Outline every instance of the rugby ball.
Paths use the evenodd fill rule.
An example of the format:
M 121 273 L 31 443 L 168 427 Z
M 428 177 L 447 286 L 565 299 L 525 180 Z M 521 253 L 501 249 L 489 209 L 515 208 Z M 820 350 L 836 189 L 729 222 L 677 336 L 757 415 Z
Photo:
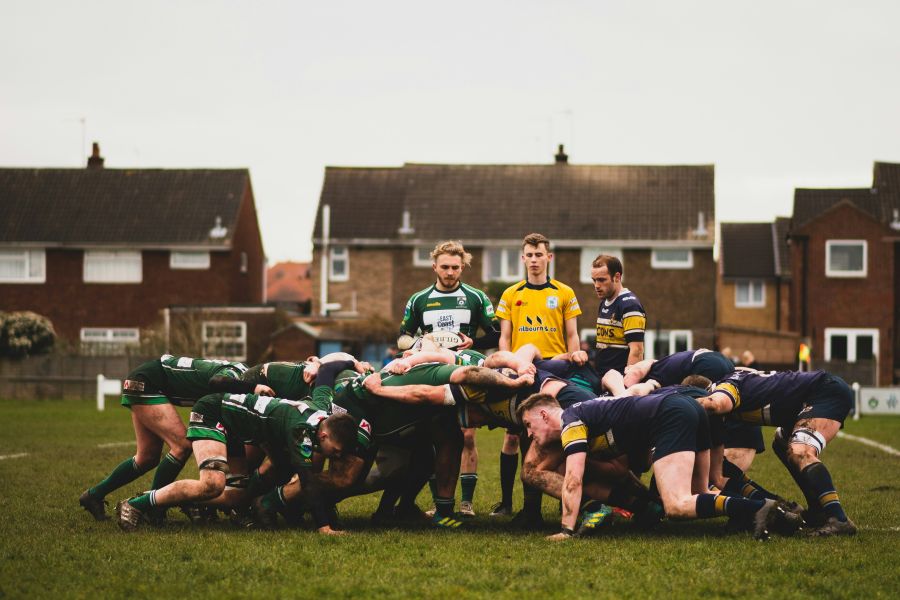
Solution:
M 437 331 L 429 334 L 428 335 L 436 344 L 445 349 L 454 349 L 464 343 L 462 338 L 456 333 L 448 331 Z
M 407 350 L 413 346 L 418 339 L 406 334 L 399 336 L 397 342 L 397 346 L 400 351 Z

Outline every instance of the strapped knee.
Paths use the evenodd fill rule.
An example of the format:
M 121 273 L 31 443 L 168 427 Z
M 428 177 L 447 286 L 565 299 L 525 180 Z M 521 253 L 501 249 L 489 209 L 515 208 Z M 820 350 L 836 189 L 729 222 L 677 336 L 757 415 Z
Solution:
M 797 428 L 792 434 L 790 441 L 791 444 L 801 444 L 812 447 L 817 456 L 823 451 L 826 445 L 826 440 L 821 434 L 812 429 L 806 428 Z
M 218 471 L 228 476 L 230 472 L 226 457 L 220 456 L 215 456 L 204 460 L 199 465 L 199 471 L 207 470 Z

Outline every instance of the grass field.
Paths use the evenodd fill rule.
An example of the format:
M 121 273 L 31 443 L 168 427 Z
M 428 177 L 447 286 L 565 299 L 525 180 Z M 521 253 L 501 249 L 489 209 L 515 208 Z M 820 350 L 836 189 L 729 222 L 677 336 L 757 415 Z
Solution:
M 99 598 L 142 597 L 169 598 L 452 597 L 690 598 L 694 597 L 777 598 L 897 598 L 900 590 L 900 458 L 844 438 L 833 441 L 824 454 L 847 511 L 861 529 L 858 537 L 841 539 L 774 538 L 766 543 L 755 542 L 747 535 L 725 536 L 722 520 L 663 523 L 653 534 L 638 534 L 623 525 L 607 530 L 604 536 L 551 545 L 539 534 L 511 533 L 493 519 L 481 515 L 465 530 L 446 532 L 423 529 L 371 529 L 366 523 L 378 500 L 374 495 L 341 503 L 341 516 L 351 535 L 331 539 L 307 531 L 285 530 L 272 532 L 236 530 L 226 522 L 194 530 L 178 511 L 170 511 L 170 524 L 162 530 L 147 529 L 127 536 L 112 521 L 96 523 L 77 504 L 78 495 L 134 450 L 128 413 L 115 405 L 99 414 L 90 402 L 37 401 L 26 403 L 0 402 L 0 457 L 0 495 L 0 598 L 79 597 Z M 475 509 L 482 515 L 499 496 L 498 459 L 501 432 L 482 431 L 477 435 L 481 460 Z M 900 448 L 900 419 L 870 417 L 847 423 L 846 432 Z M 753 478 L 793 499 L 803 498 L 770 450 L 758 458 L 751 472 Z M 114 501 L 141 490 L 152 478 L 152 473 L 108 498 Z M 550 533 L 558 523 L 557 504 L 545 499 L 544 510 Z M 184 474 L 196 474 L 193 463 Z

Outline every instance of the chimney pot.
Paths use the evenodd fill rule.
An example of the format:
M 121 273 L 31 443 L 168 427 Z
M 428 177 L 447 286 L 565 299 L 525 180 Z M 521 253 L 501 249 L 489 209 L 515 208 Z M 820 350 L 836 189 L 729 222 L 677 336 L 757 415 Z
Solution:
M 555 156 L 555 160 L 556 164 L 568 164 L 568 155 L 564 151 L 564 145 L 559 143 L 558 148 L 558 152 Z
M 100 154 L 99 142 L 93 142 L 92 149 L 92 153 L 87 162 L 87 169 L 104 169 L 104 158 Z

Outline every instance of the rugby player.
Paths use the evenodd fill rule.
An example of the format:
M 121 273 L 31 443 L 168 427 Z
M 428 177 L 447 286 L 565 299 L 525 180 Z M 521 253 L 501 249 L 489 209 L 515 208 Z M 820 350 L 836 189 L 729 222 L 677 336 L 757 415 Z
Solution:
M 471 256 L 459 241 L 441 241 L 431 252 L 432 268 L 436 276 L 435 283 L 416 293 L 408 300 L 400 327 L 399 345 L 418 332 L 448 331 L 457 333 L 463 341 L 456 349 L 462 350 L 470 348 L 483 349 L 496 347 L 499 339 L 499 328 L 491 301 L 483 291 L 461 282 L 461 276 L 464 269 L 471 265 Z M 462 497 L 459 512 L 467 516 L 475 516 L 473 505 L 474 494 L 477 483 L 477 469 L 478 457 L 474 429 L 463 430 L 464 441 L 460 479 Z M 474 338 L 479 327 L 485 332 L 481 338 Z
M 130 409 L 137 447 L 135 455 L 119 464 L 106 478 L 84 491 L 79 500 L 80 505 L 97 520 L 107 520 L 105 497 L 111 492 L 138 478 L 159 465 L 154 476 L 152 489 L 160 488 L 174 481 L 190 456 L 191 446 L 185 437 L 186 429 L 174 405 L 188 406 L 204 395 L 218 391 L 222 392 L 272 394 L 269 386 L 249 384 L 239 379 L 248 368 L 241 363 L 173 356 L 166 354 L 157 359 L 143 363 L 131 372 L 124 381 L 121 405 Z M 164 444 L 169 446 L 169 453 L 160 461 Z
M 499 346 L 501 350 L 514 351 L 529 342 L 538 347 L 543 358 L 550 358 L 568 352 L 573 363 L 583 364 L 588 360 L 587 353 L 581 350 L 577 326 L 577 317 L 581 312 L 575 293 L 569 286 L 549 277 L 549 266 L 553 256 L 548 238 L 538 233 L 531 233 L 523 239 L 521 257 L 526 269 L 527 277 L 504 290 L 498 305 L 497 316 L 500 320 L 501 330 Z M 518 435 L 507 432 L 501 450 L 500 463 L 501 485 L 501 500 L 493 506 L 491 516 L 512 515 L 512 495 L 518 463 L 520 440 Z M 540 528 L 542 524 L 540 491 L 524 486 L 525 506 L 514 519 L 515 525 L 525 528 Z M 528 438 L 522 438 L 522 444 L 528 446 Z M 528 449 L 523 449 L 523 459 Z
M 589 449 L 598 448 L 628 455 L 630 463 L 642 463 L 651 452 L 654 474 L 666 514 L 670 518 L 708 518 L 726 514 L 752 523 L 755 538 L 766 539 L 769 528 L 780 519 L 787 521 L 791 518 L 772 500 L 763 501 L 717 495 L 707 493 L 709 458 L 709 433 L 706 415 L 697 409 L 696 397 L 706 391 L 684 386 L 665 388 L 649 396 L 591 400 L 563 409 L 554 398 L 543 394 L 533 395 L 520 405 L 518 412 L 528 434 L 537 444 L 546 447 L 560 441 L 565 455 L 565 472 L 562 490 L 563 511 L 560 532 L 548 538 L 555 541 L 572 538 L 575 534 L 584 484 L 585 465 Z
M 314 462 L 314 453 L 326 457 L 338 457 L 355 442 L 356 425 L 348 415 L 329 415 L 321 407 L 301 401 L 286 400 L 252 394 L 209 394 L 196 402 L 191 413 L 187 438 L 190 442 L 199 468 L 199 479 L 184 479 L 116 504 L 117 524 L 125 531 L 135 531 L 153 508 L 215 499 L 224 491 L 229 470 L 228 461 L 228 446 L 241 448 L 246 441 L 264 447 L 269 458 L 277 468 L 291 470 L 298 475 L 306 502 L 310 505 L 320 533 L 327 534 L 337 533 L 327 524 L 328 516 L 324 511 L 321 496 L 310 473 Z
M 274 392 L 274 396 L 287 399 L 300 399 L 310 396 L 318 372 L 322 365 L 338 361 L 351 361 L 353 370 L 358 373 L 371 372 L 372 368 L 369 363 L 356 360 L 352 355 L 343 352 L 329 353 L 321 358 L 310 356 L 306 361 L 298 363 L 288 362 L 271 362 L 257 365 L 246 370 L 241 377 L 244 381 L 268 386 Z
M 644 333 L 646 325 L 646 314 L 638 298 L 622 284 L 623 269 L 621 261 L 617 258 L 609 255 L 600 255 L 592 261 L 591 277 L 595 290 L 600 302 L 596 327 L 596 344 L 595 367 L 601 378 L 611 369 L 623 374 L 626 367 L 644 359 Z
M 819 457 L 826 445 L 836 436 L 853 404 L 853 392 L 843 380 L 824 371 L 796 372 L 791 371 L 765 373 L 738 370 L 715 386 L 711 394 L 697 400 L 710 414 L 727 415 L 744 422 L 777 427 L 772 448 L 788 470 L 805 496 L 808 510 L 804 517 L 813 528 L 811 533 L 815 535 L 854 535 L 858 529 L 844 511 L 829 472 Z

